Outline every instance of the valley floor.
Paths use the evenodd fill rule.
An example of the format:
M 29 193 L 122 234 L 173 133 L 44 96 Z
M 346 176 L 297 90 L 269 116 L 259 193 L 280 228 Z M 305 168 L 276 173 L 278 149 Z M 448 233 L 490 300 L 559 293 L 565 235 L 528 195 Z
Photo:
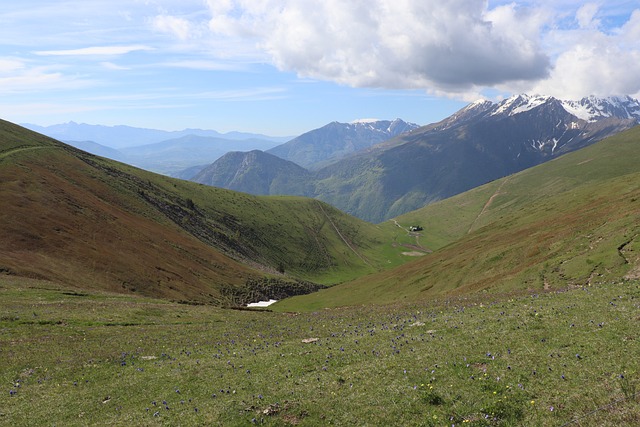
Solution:
M 640 282 L 629 281 L 557 291 L 503 295 L 478 294 L 464 298 L 391 306 L 342 308 L 309 313 L 274 313 L 267 310 L 242 311 L 176 304 L 165 301 L 69 289 L 50 283 L 3 275 L 0 284 L 0 425 L 39 425 L 429 425 L 438 426 L 541 425 L 612 426 L 640 424 L 640 374 L 637 356 L 640 352 Z

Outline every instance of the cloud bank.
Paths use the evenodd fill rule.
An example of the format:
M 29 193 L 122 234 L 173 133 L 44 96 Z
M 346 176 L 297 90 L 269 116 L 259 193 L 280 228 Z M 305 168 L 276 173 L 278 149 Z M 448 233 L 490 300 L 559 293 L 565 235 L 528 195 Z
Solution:
M 432 93 L 460 97 L 471 96 L 487 88 L 509 91 L 537 91 L 565 97 L 579 97 L 588 94 L 632 94 L 640 92 L 640 24 L 640 8 L 632 13 L 621 25 L 605 27 L 606 16 L 601 16 L 598 4 L 588 3 L 573 9 L 564 3 L 541 2 L 539 6 L 511 3 L 490 7 L 488 2 L 480 0 L 418 0 L 326 0 L 322 2 L 303 0 L 208 0 L 210 31 L 218 38 L 251 40 L 280 70 L 293 71 L 301 77 L 333 81 L 347 86 L 399 89 L 423 88 Z
M 300 76 L 333 81 L 355 87 L 420 88 L 430 87 L 445 91 L 464 91 L 476 86 L 490 86 L 511 81 L 534 80 L 546 77 L 550 70 L 550 61 L 537 42 L 539 26 L 535 12 L 517 10 L 512 4 L 488 11 L 484 1 L 452 0 L 445 2 L 438 0 L 413 1 L 409 0 L 358 0 L 354 1 L 328 0 L 321 2 L 291 0 L 237 1 L 213 1 L 209 2 L 212 15 L 209 28 L 218 35 L 241 37 L 251 35 L 257 39 L 258 46 L 267 52 L 279 69 L 296 71 Z

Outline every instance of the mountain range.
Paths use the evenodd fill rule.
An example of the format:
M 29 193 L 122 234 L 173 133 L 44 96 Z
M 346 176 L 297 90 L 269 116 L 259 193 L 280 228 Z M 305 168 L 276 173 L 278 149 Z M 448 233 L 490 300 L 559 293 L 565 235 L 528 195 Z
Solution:
M 518 95 L 496 103 L 484 100 L 475 102 L 440 122 L 414 129 L 339 159 L 306 174 L 292 164 L 286 164 L 266 155 L 228 153 L 192 179 L 198 182 L 258 194 L 291 194 L 312 197 L 325 201 L 348 213 L 371 222 L 380 222 L 555 158 L 563 154 L 580 149 L 602 139 L 638 124 L 640 120 L 640 102 L 629 97 L 588 97 L 578 101 L 561 100 L 548 96 Z M 291 147 L 298 145 L 309 160 L 310 142 L 330 140 L 332 135 L 344 135 L 351 124 L 334 124 L 318 130 L 302 144 L 298 138 L 285 144 L 292 153 Z M 260 172 L 270 169 L 279 171 L 271 176 Z M 325 154 L 324 145 L 316 150 Z M 284 153 L 277 147 L 269 151 Z M 322 154 L 322 159 L 331 159 L 330 155 Z M 287 182 L 296 182 L 292 187 Z
M 305 168 L 313 170 L 379 143 L 419 127 L 417 124 L 406 122 L 400 119 L 390 120 L 371 120 L 361 120 L 349 123 L 332 122 L 320 128 L 305 133 L 283 144 L 267 150 L 267 152 L 283 159 L 291 161 Z
M 109 126 L 82 124 L 71 122 L 44 127 L 25 123 L 24 127 L 64 142 L 87 152 L 140 167 L 147 170 L 171 176 L 190 178 L 198 171 L 228 152 L 240 150 L 245 151 L 257 149 L 266 150 L 293 138 L 291 137 L 278 137 L 242 132 L 220 133 L 214 130 L 188 129 L 177 131 L 167 131 L 126 126 Z
M 191 135 L 218 138 L 228 140 L 239 140 L 256 139 L 281 143 L 291 140 L 292 136 L 276 137 L 260 134 L 234 131 L 226 133 L 221 133 L 215 130 L 197 129 L 186 129 L 178 131 L 168 131 L 127 126 L 123 125 L 114 126 L 94 125 L 83 123 L 70 122 L 48 126 L 24 123 L 23 127 L 61 141 L 91 141 L 112 148 L 119 149 L 127 147 L 140 146 L 183 137 Z
M 640 210 L 640 126 L 547 162 L 376 225 L 352 217 L 319 200 L 297 197 L 255 196 L 162 176 L 90 154 L 7 122 L 0 121 L 0 200 L 0 275 L 36 278 L 80 289 L 150 296 L 191 303 L 239 306 L 251 301 L 320 292 L 283 300 L 278 310 L 302 310 L 345 305 L 409 301 L 484 291 L 541 290 L 640 277 L 640 226 L 637 221 Z

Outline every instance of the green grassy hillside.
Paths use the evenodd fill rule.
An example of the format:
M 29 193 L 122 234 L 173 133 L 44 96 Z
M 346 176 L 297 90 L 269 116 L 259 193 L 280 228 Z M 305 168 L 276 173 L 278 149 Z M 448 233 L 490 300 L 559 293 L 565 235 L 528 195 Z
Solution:
M 378 227 L 348 216 L 318 201 L 293 197 L 261 198 L 161 176 L 91 155 L 7 122 L 0 122 L 0 198 L 2 205 L 0 212 L 0 270 L 16 275 L 43 278 L 88 289 L 106 289 L 183 300 L 218 303 L 224 299 L 223 290 L 262 281 L 264 277 L 313 281 L 328 284 L 339 282 L 399 264 L 402 256 L 390 246 L 391 240 L 387 232 Z
M 631 426 L 640 424 L 640 375 L 635 357 L 640 351 L 638 328 L 639 282 L 581 287 L 570 291 L 457 298 L 400 305 L 355 307 L 299 314 L 228 310 L 207 306 L 189 306 L 160 300 L 95 292 L 79 292 L 47 282 L 0 276 L 0 424 L 9 426 L 46 425 L 83 426 L 123 425 L 132 426 L 178 425 L 357 426 Z
M 444 294 L 459 294 L 488 290 L 541 289 L 619 280 L 625 277 L 637 277 L 639 273 L 640 227 L 640 128 L 635 128 L 594 145 L 545 164 L 497 181 L 397 218 L 398 224 L 406 226 L 414 224 L 424 228 L 419 237 L 420 245 L 431 249 L 435 252 L 393 270 L 360 279 L 316 294 L 284 301 L 279 308 L 284 310 L 373 303 L 430 298 Z M 397 230 L 397 240 L 416 241 L 391 221 L 384 225 L 388 231 Z

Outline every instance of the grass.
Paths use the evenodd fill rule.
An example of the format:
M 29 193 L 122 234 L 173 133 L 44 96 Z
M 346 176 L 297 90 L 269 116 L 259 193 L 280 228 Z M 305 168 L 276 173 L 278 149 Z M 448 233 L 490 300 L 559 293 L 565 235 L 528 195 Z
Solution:
M 221 288 L 225 286 L 244 287 L 250 281 L 266 277 L 294 281 L 302 280 L 331 285 L 402 264 L 407 259 L 391 246 L 393 236 L 382 228 L 349 216 L 319 201 L 297 197 L 258 197 L 165 177 L 85 153 L 7 122 L 0 121 L 0 199 L 6 202 L 0 212 L 0 234 L 4 237 L 0 253 L 0 270 L 23 276 L 48 279 L 77 286 L 179 300 L 221 305 L 229 303 Z
M 213 307 L 184 305 L 146 298 L 91 292 L 79 292 L 47 282 L 0 276 L 0 424 L 9 425 L 396 425 L 579 425 L 583 426 L 634 425 L 640 421 L 638 388 L 640 377 L 634 355 L 639 354 L 640 286 L 636 280 L 539 293 L 487 294 L 429 302 L 335 309 L 301 314 L 224 310 Z
M 13 201 L 0 211 L 3 243 L 0 252 L 0 425 L 428 425 L 550 425 L 611 426 L 640 424 L 639 383 L 640 261 L 638 129 L 549 163 L 397 219 L 402 226 L 421 225 L 425 229 L 419 243 L 435 251 L 401 267 L 403 244 L 414 244 L 414 238 L 391 222 L 377 226 L 358 221 L 317 201 L 297 198 L 260 198 L 179 181 L 86 155 L 0 122 L 3 140 L 0 156 L 0 198 Z M 345 283 L 308 296 L 285 299 L 268 310 L 230 310 L 168 301 L 188 294 L 195 302 L 224 283 L 236 284 L 279 264 L 296 277 Z M 32 279 L 17 277 L 18 268 L 31 271 Z
M 288 299 L 273 306 L 277 310 L 305 310 L 361 304 L 383 304 L 408 300 L 437 298 L 446 295 L 473 293 L 485 290 L 502 292 L 520 289 L 539 290 L 617 280 L 627 277 L 640 277 L 640 224 L 637 220 L 640 210 L 640 126 L 579 151 L 435 204 L 395 219 L 403 226 L 422 225 L 420 243 L 434 252 L 395 268 L 356 279 L 348 283 L 312 294 Z M 389 233 L 400 233 L 396 240 L 406 242 L 407 236 L 390 220 L 380 226 Z

